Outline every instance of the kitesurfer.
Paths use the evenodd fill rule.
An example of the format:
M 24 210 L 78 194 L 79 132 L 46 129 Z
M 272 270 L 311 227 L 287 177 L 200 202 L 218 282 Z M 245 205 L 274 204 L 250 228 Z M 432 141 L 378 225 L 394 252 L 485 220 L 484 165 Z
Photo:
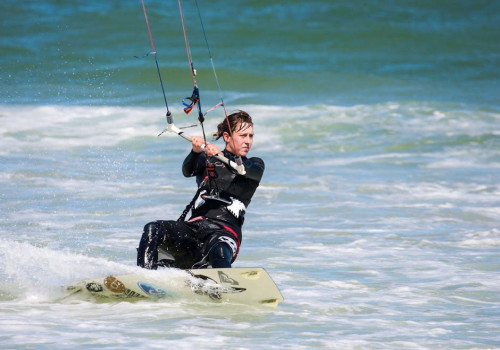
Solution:
M 214 267 L 212 268 L 226 268 L 231 266 L 237 256 L 242 239 L 242 227 L 246 210 L 262 178 L 265 166 L 263 160 L 256 157 L 248 158 L 247 154 L 252 146 L 254 133 L 252 120 L 249 114 L 243 111 L 238 111 L 226 117 L 218 126 L 218 132 L 214 135 L 218 140 L 221 136 L 225 142 L 225 148 L 222 152 L 215 144 L 208 143 L 201 137 L 191 137 L 192 149 L 184 161 L 182 168 L 183 175 L 187 177 L 196 176 L 196 181 L 199 187 L 197 193 L 179 220 L 160 220 L 148 223 L 145 227 L 138 249 L 137 265 L 149 269 L 157 269 L 159 265 L 184 269 Z M 228 159 L 234 162 L 242 161 L 246 174 L 241 175 L 228 165 L 215 158 L 216 154 L 222 154 Z M 191 209 L 191 217 L 186 222 L 184 218 Z

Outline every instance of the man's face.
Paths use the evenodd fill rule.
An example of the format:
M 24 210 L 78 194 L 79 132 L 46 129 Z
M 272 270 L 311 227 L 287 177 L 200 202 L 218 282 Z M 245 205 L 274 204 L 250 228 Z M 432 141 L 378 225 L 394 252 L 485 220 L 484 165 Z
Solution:
M 226 149 L 235 155 L 246 156 L 250 149 L 253 143 L 254 132 L 253 131 L 253 126 L 244 124 L 242 125 L 238 124 L 236 129 L 237 131 L 233 132 L 232 136 L 225 132 L 223 135 L 226 143 Z

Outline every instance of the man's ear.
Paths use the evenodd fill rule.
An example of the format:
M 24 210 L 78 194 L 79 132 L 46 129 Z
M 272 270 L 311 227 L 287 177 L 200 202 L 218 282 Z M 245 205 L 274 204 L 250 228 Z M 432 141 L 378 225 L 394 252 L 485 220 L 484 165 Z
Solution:
M 230 141 L 230 135 L 226 132 L 224 132 L 223 135 L 224 141 L 227 143 L 231 142 Z

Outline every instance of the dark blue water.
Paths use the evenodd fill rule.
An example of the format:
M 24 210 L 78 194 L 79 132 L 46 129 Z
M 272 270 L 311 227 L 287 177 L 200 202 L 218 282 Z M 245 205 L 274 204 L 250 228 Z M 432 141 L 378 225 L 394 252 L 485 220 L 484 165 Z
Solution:
M 200 1 L 199 5 L 207 36 L 226 102 L 284 105 L 325 104 L 349 104 L 416 100 L 449 102 L 498 106 L 500 53 L 499 35 L 500 5 L 497 1 L 379 1 L 371 2 L 347 1 L 290 1 L 273 4 L 266 1 Z M 162 105 L 162 98 L 153 58 L 138 60 L 133 57 L 152 51 L 140 1 L 43 1 L 19 1 L 8 0 L 1 3 L 1 62 L 0 89 L 1 103 L 15 104 Z M 190 92 L 190 80 L 177 1 L 146 1 L 154 41 L 169 96 L 173 104 Z M 186 1 L 183 6 L 187 31 L 201 90 L 209 105 L 218 95 L 211 70 L 210 61 L 194 1 Z

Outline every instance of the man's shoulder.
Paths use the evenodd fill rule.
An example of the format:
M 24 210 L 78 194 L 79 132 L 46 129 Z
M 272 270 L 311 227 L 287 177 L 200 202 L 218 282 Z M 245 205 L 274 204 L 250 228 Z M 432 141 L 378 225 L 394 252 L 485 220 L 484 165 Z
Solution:
M 248 157 L 243 157 L 243 160 L 245 160 L 245 159 L 253 163 L 258 163 L 264 165 L 264 162 L 262 158 L 258 157 L 254 157 L 246 158 Z

